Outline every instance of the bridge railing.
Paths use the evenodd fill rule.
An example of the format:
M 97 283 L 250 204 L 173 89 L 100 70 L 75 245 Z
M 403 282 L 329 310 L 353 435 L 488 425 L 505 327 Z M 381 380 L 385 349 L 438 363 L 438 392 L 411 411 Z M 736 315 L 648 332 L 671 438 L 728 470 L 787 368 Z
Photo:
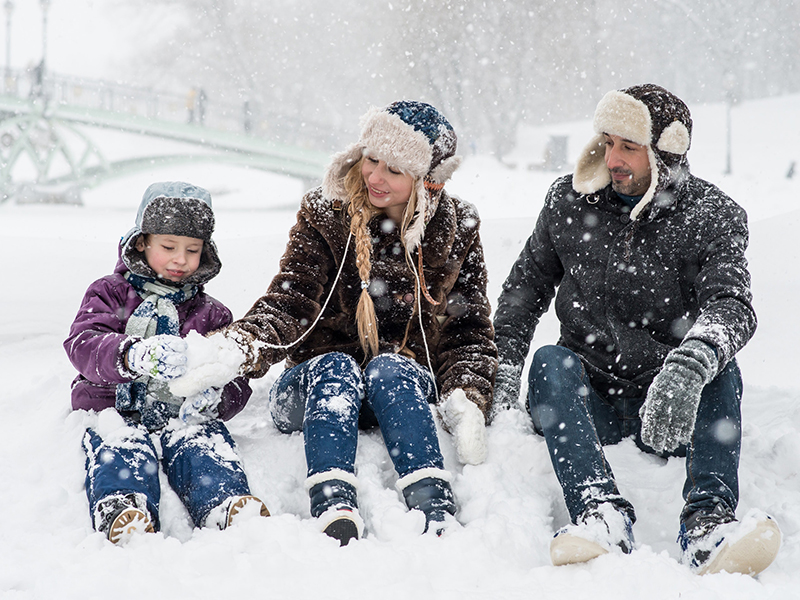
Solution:
M 278 140 L 283 143 L 327 152 L 341 144 L 340 133 L 332 131 L 331 127 L 296 117 L 272 113 L 246 97 L 235 102 L 210 98 L 202 88 L 192 88 L 183 93 L 133 86 L 116 82 L 56 74 L 37 67 L 6 71 L 3 80 L 4 95 L 22 98 L 42 98 L 49 102 L 142 116 L 161 121 L 192 124 L 197 126 Z

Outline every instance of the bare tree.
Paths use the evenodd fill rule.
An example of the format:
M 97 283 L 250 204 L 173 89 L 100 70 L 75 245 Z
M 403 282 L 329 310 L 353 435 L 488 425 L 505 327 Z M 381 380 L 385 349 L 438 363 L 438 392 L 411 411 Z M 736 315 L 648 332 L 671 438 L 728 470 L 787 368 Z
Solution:
M 519 125 L 587 117 L 604 91 L 647 81 L 663 84 L 690 102 L 719 101 L 729 92 L 742 99 L 800 90 L 800 4 L 793 0 L 708 0 L 702 4 L 685 0 L 455 0 L 343 0 L 333 3 L 328 0 L 136 0 L 147 44 L 123 78 L 179 92 L 200 86 L 208 94 L 210 106 L 224 104 L 234 111 L 245 103 L 259 132 L 284 141 L 333 150 L 357 135 L 358 118 L 367 107 L 402 98 L 426 100 L 440 108 L 456 126 L 464 146 L 503 157 L 513 148 Z

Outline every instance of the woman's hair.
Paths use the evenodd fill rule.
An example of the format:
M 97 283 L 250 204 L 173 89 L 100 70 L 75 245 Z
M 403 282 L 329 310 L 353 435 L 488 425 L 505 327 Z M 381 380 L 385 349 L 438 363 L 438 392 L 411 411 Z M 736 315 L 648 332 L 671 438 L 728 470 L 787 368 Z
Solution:
M 348 213 L 351 218 L 350 230 L 355 239 L 356 263 L 362 284 L 362 290 L 356 312 L 356 320 L 359 338 L 365 357 L 376 356 L 379 350 L 379 340 L 376 315 L 373 301 L 369 294 L 372 242 L 368 228 L 368 224 L 372 217 L 382 211 L 369 202 L 368 191 L 363 179 L 362 170 L 363 157 L 348 170 L 343 181 L 348 198 Z M 417 202 L 416 185 L 413 185 L 410 197 L 405 209 L 400 227 L 400 235 L 405 247 L 405 233 L 413 219 Z M 406 260 L 411 261 L 406 247 Z

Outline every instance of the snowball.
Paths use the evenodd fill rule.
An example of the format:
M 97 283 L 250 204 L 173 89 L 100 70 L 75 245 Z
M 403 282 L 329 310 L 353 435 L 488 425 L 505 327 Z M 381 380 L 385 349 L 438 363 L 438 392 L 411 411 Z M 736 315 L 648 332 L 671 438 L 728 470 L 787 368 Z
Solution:
M 245 359 L 245 355 L 236 343 L 219 332 L 205 337 L 193 331 L 186 336 L 187 348 L 187 369 L 184 375 L 169 382 L 170 391 L 175 395 L 181 397 L 188 397 L 212 387 L 222 387 L 237 376 L 240 367 Z

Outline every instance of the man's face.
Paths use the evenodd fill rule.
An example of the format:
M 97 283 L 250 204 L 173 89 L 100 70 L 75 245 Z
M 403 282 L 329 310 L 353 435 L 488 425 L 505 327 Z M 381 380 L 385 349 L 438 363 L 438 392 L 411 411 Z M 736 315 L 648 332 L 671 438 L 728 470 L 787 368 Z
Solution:
M 605 162 L 610 172 L 612 187 L 615 192 L 629 196 L 639 196 L 644 194 L 650 186 L 651 178 L 651 173 L 647 147 L 635 143 L 619 136 L 604 133 L 605 141 Z

